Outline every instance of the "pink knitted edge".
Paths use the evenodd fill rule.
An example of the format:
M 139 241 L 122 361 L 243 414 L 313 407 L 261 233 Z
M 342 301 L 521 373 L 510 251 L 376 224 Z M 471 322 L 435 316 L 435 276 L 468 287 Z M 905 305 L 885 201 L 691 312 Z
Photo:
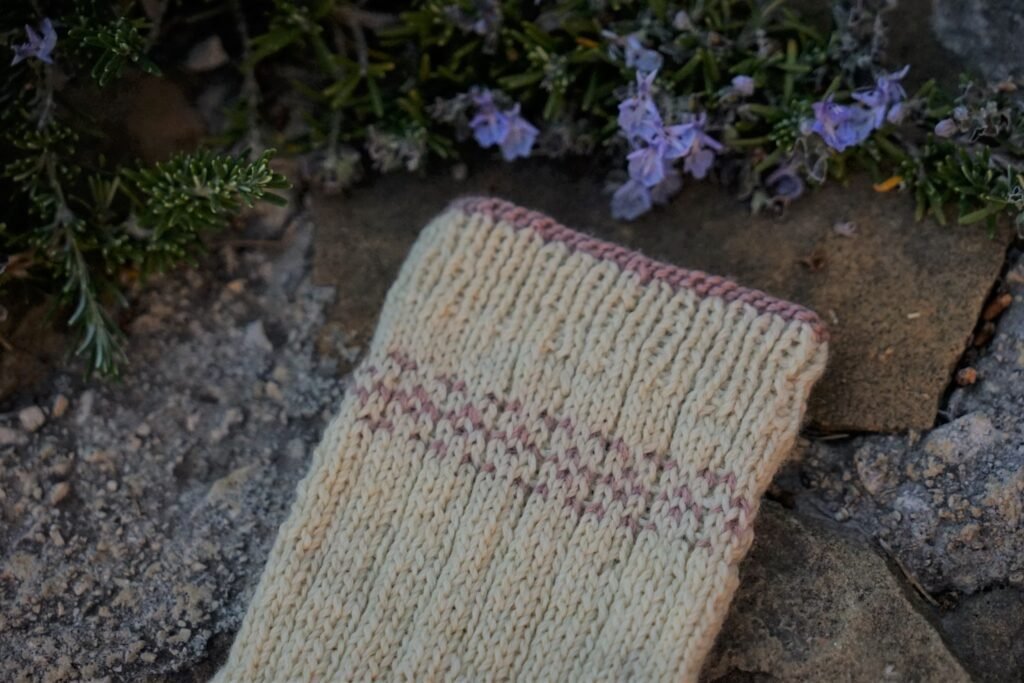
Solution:
M 502 199 L 483 197 L 466 197 L 453 201 L 452 206 L 468 213 L 483 213 L 507 222 L 516 228 L 533 230 L 545 241 L 561 241 L 573 250 L 583 252 L 600 259 L 610 261 L 637 274 L 644 285 L 654 279 L 665 282 L 676 289 L 687 288 L 704 297 L 719 297 L 727 301 L 742 301 L 763 312 L 775 314 L 786 320 L 798 321 L 808 324 L 820 341 L 827 341 L 829 332 L 816 313 L 802 306 L 776 298 L 762 291 L 743 287 L 728 279 L 696 270 L 689 270 L 658 261 L 630 249 L 572 230 L 540 212 L 524 208 Z

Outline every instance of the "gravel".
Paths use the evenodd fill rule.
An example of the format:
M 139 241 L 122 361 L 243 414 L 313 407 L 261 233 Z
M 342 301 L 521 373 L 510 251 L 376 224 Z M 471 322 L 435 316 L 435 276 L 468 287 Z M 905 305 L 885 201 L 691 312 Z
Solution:
M 260 247 L 224 245 L 200 270 L 187 270 L 153 282 L 140 297 L 131 326 L 130 361 L 119 381 L 84 381 L 75 369 L 56 374 L 40 395 L 15 396 L 0 429 L 0 681 L 138 680 L 194 668 L 223 650 L 237 628 L 272 541 L 327 418 L 340 400 L 344 385 L 333 362 L 322 359 L 313 348 L 332 290 L 313 286 L 308 280 L 311 225 L 300 215 L 287 225 L 259 226 Z

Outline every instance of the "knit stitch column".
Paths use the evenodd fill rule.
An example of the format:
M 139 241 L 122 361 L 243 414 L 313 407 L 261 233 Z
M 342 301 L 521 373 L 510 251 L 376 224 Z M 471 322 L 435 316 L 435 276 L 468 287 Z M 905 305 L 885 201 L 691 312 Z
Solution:
M 753 518 L 764 490 L 797 435 L 810 387 L 824 369 L 827 348 L 824 329 L 812 312 L 717 277 L 676 268 L 567 229 L 544 216 L 492 198 L 459 200 L 424 229 L 388 296 L 374 340 L 297 493 L 219 681 L 480 680 L 695 680 L 737 585 L 737 565 L 751 543 Z

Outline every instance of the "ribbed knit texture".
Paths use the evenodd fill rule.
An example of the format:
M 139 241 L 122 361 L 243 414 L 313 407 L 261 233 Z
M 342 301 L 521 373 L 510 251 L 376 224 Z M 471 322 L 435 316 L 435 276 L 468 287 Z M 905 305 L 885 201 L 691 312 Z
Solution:
M 422 232 L 389 294 L 374 340 L 298 491 L 226 664 L 215 680 L 246 682 L 402 680 L 695 680 L 737 586 L 737 565 L 752 541 L 752 523 L 761 496 L 798 432 L 808 392 L 825 365 L 825 332 L 812 312 L 710 275 L 675 268 L 568 229 L 541 215 L 492 198 L 457 201 Z

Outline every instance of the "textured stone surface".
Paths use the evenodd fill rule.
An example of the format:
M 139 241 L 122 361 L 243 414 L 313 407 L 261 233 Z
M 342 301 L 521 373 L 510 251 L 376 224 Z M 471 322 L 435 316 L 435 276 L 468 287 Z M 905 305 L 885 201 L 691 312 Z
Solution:
M 756 522 L 754 547 L 741 566 L 741 584 L 715 648 L 706 663 L 702 677 L 705 682 L 739 680 L 818 681 L 942 681 L 946 683 L 971 680 L 928 622 L 917 610 L 914 599 L 906 593 L 880 556 L 865 546 L 864 540 L 839 532 L 822 521 L 807 519 L 766 501 Z
M 18 301 L 9 311 L 3 305 L 12 306 L 12 301 L 4 301 L 0 308 L 0 338 L 7 343 L 0 347 L 0 400 L 4 399 L 20 388 L 31 388 L 48 376 L 52 368 L 60 363 L 66 350 L 67 341 L 53 318 L 50 305 L 43 303 L 32 306 Z
M 473 172 L 462 184 L 440 174 L 426 178 L 392 175 L 342 198 L 314 199 L 317 228 L 314 277 L 340 289 L 331 317 L 349 345 L 366 344 L 385 293 L 418 230 L 456 195 L 491 193 L 546 212 L 567 225 L 629 246 L 678 265 L 734 277 L 742 283 L 817 309 L 833 333 L 828 371 L 811 397 L 810 417 L 826 430 L 888 431 L 931 427 L 954 367 L 975 324 L 980 308 L 1003 262 L 1005 241 L 989 238 L 984 231 L 915 222 L 910 198 L 876 194 L 863 179 L 845 187 L 833 185 L 795 204 L 784 220 L 750 216 L 746 207 L 709 184 L 691 185 L 667 208 L 655 211 L 634 223 L 615 222 L 609 215 L 608 198 L 597 181 L 563 174 L 539 164 L 491 165 Z M 853 238 L 838 236 L 831 227 L 838 221 L 855 221 L 858 230 Z
M 1024 681 L 1024 591 L 1005 588 L 994 590 L 965 598 L 959 605 L 941 618 L 940 628 L 951 649 L 961 660 L 976 680 L 988 683 L 1001 683 L 1007 681 Z
M 993 80 L 1013 75 L 1019 76 L 1024 75 L 1024 54 L 1020 49 L 1020 38 L 1024 30 L 1024 10 L 1019 0 L 933 0 L 932 26 L 943 44 L 962 58 L 966 64 Z
M 21 392 L 0 406 L 0 681 L 139 681 L 155 675 L 186 670 L 167 680 L 205 680 L 239 623 L 274 536 L 325 422 L 338 404 L 343 386 L 333 362 L 324 363 L 315 355 L 313 340 L 331 292 L 309 284 L 310 228 L 286 234 L 275 250 L 259 251 L 222 247 L 223 259 L 208 259 L 204 271 L 176 271 L 173 277 L 157 281 L 136 303 L 137 317 L 130 323 L 130 361 L 120 382 L 82 382 L 79 368 L 54 372 L 38 393 Z M 18 420 L 22 408 L 34 413 L 29 420 Z
M 809 445 L 798 465 L 791 466 L 778 479 L 780 485 L 794 492 L 797 500 L 823 510 L 881 540 L 928 592 L 958 591 L 970 593 L 996 585 L 1024 586 L 1024 304 L 1024 259 L 1007 273 L 1004 286 L 1016 301 L 1003 313 L 990 346 L 975 360 L 976 384 L 956 390 L 950 398 L 945 423 L 922 436 L 865 436 L 842 442 L 817 442 Z

